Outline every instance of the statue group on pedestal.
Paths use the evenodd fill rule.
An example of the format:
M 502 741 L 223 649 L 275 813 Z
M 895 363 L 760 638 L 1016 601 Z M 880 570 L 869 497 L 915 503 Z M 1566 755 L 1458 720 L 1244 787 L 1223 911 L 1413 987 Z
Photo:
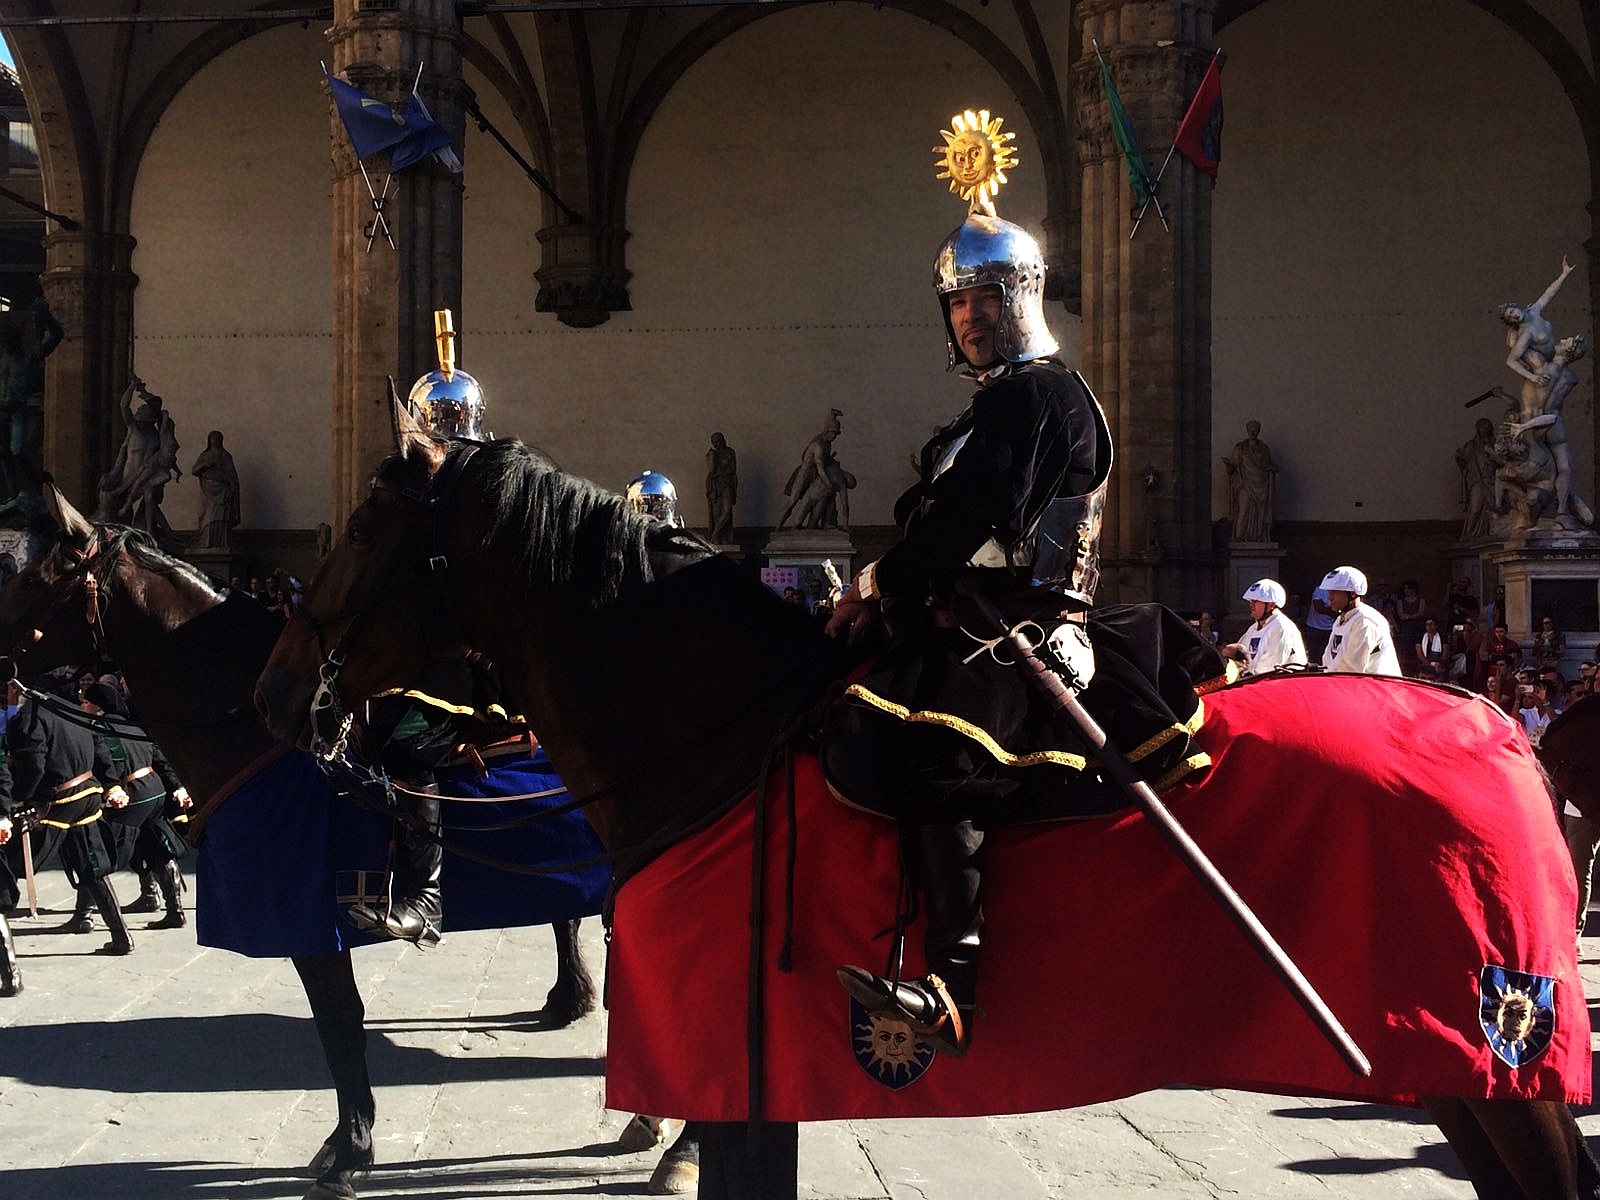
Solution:
M 1595 511 L 1573 488 L 1573 462 L 1564 417 L 1564 404 L 1579 380 L 1572 366 L 1588 352 L 1587 338 L 1580 334 L 1558 340 L 1543 311 L 1574 268 L 1564 258 L 1560 273 L 1537 300 L 1527 304 L 1503 303 L 1496 312 L 1506 327 L 1507 366 L 1524 380 L 1516 396 L 1496 387 L 1479 399 L 1496 396 L 1508 403 L 1506 419 L 1499 432 L 1487 418 L 1476 421 L 1474 437 L 1457 449 L 1456 460 L 1463 477 L 1463 540 L 1493 535 L 1497 517 L 1505 517 L 1511 529 L 1526 531 L 1544 522 L 1558 529 L 1575 530 L 1594 526 Z
M 794 513 L 796 529 L 817 529 L 838 528 L 847 532 L 850 524 L 848 492 L 857 485 L 856 477 L 841 466 L 833 452 L 833 444 L 842 433 L 841 410 L 830 409 L 823 430 L 809 441 L 802 452 L 800 463 L 791 474 L 783 492 L 790 498 L 777 524 L 778 529 L 783 529 Z
M 111 467 L 99 480 L 99 502 L 95 519 L 138 527 L 158 539 L 171 535 L 171 527 L 161 510 L 166 485 L 181 480 L 183 473 L 176 460 L 180 448 L 173 419 L 160 396 L 150 391 L 140 377 L 133 375 L 119 405 L 126 432 Z M 232 530 L 240 521 L 240 482 L 233 456 L 225 447 L 223 433 L 213 430 L 191 470 L 201 488 L 201 507 L 197 524 L 196 549 L 228 549 Z

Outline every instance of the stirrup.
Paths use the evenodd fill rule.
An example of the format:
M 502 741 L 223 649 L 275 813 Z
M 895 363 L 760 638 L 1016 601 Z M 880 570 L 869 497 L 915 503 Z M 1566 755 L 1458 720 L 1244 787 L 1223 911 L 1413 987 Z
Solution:
M 418 927 L 415 932 L 409 932 L 395 915 L 397 909 L 407 902 L 403 901 L 389 907 L 388 913 L 381 913 L 371 906 L 364 904 L 353 904 L 347 911 L 352 922 L 360 930 L 397 940 L 409 941 L 421 948 L 427 948 L 441 943 L 443 939 L 442 931 L 436 921 L 417 915 Z M 415 913 L 416 909 L 412 907 L 411 912 Z
M 900 987 L 913 986 L 922 990 L 939 1010 L 932 1021 L 920 1020 L 909 1013 L 895 994 L 896 985 L 861 968 L 845 966 L 838 969 L 837 977 L 848 993 L 871 1012 L 890 1012 L 904 1022 L 914 1034 L 924 1038 L 953 1057 L 964 1057 L 968 1047 L 968 1030 L 959 1010 L 942 978 L 932 971 L 921 978 L 901 981 Z

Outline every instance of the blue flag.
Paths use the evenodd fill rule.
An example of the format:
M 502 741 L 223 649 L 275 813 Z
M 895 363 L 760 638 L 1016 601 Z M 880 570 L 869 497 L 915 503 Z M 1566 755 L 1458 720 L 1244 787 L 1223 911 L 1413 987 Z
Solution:
M 409 135 L 407 119 L 395 113 L 389 105 L 368 95 L 341 79 L 328 75 L 327 81 L 333 101 L 346 130 L 357 158 L 365 158 L 396 146 Z
M 437 156 L 441 164 L 457 172 L 461 169 L 459 159 L 454 155 L 449 134 L 440 124 L 433 120 L 425 104 L 414 90 L 410 99 L 404 118 L 404 136 L 391 149 L 390 172 L 396 174 L 432 156 Z
M 1123 104 L 1111 76 L 1108 66 L 1096 43 L 1095 51 L 1099 60 L 1101 79 L 1109 108 L 1111 129 L 1114 140 L 1123 158 L 1136 203 L 1147 204 L 1155 192 L 1132 121 Z

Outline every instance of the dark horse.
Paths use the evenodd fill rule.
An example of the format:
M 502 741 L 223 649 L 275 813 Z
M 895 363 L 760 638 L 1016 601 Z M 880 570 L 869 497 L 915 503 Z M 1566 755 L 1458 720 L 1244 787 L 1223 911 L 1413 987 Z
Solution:
M 660 846 L 745 790 L 759 774 L 765 750 L 802 705 L 828 650 L 813 624 L 697 539 L 629 513 L 620 498 L 563 474 L 520 443 L 461 444 L 431 437 L 397 409 L 397 454 L 385 462 L 304 600 L 304 619 L 291 621 L 259 685 L 258 698 L 272 728 L 286 738 L 311 740 L 311 701 L 322 677 L 317 721 L 409 676 L 420 653 L 416 630 L 489 654 L 515 689 L 602 839 L 613 852 Z M 1518 1200 L 1596 1200 L 1600 1176 L 1566 1104 L 1547 1099 L 1525 1101 L 1423 1096 L 1421 1100 L 1459 1154 L 1480 1196 Z M 701 1151 L 701 1197 L 795 1197 L 797 1125 L 768 1121 L 749 1145 L 742 1126 L 710 1126 Z
M 199 616 L 224 617 L 224 598 L 195 569 L 164 555 L 140 535 L 121 528 L 91 525 L 48 484 L 44 494 L 58 531 L 45 552 L 0 591 L 0 645 L 14 647 L 15 671 L 24 678 L 60 665 L 86 665 L 108 656 L 120 669 L 140 707 L 140 717 L 188 787 L 199 812 L 278 746 L 253 704 L 254 681 L 277 635 L 277 622 L 254 605 L 241 623 L 211 631 L 214 644 L 204 653 L 182 637 Z M 363 1006 L 348 951 L 294 957 L 338 1096 L 338 1125 L 310 1164 L 316 1179 L 307 1200 L 354 1197 L 353 1179 L 372 1165 L 375 1103 L 367 1066 Z M 566 1025 L 593 1010 L 596 992 L 577 941 L 578 920 L 554 923 L 559 977 L 546 999 L 541 1018 L 553 1028 Z M 290 848 L 262 844 L 262 854 L 290 854 Z

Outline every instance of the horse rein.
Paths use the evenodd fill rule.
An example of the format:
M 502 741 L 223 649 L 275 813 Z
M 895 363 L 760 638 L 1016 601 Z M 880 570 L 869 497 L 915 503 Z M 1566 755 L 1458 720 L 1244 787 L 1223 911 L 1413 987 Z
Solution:
M 349 620 L 333 649 L 326 650 L 325 625 L 299 605 L 292 607 L 289 620 L 301 619 L 308 624 L 324 657 L 318 672 L 318 684 L 312 696 L 308 717 L 312 734 L 311 753 L 324 764 L 340 761 L 347 764 L 348 741 L 355 715 L 346 709 L 336 681 L 348 658 L 349 647 L 355 633 L 380 596 L 387 594 L 398 581 L 406 563 L 403 559 L 378 579 Z M 383 486 L 405 502 L 421 505 L 427 518 L 429 552 L 426 562 L 432 578 L 441 582 L 448 565 L 441 519 L 468 463 L 481 447 L 481 443 L 462 439 L 454 441 L 445 459 L 422 492 L 410 487 L 395 489 L 377 480 L 373 487 Z M 448 604 L 448 590 L 439 589 Z M 325 725 L 325 718 L 331 718 L 332 726 Z

